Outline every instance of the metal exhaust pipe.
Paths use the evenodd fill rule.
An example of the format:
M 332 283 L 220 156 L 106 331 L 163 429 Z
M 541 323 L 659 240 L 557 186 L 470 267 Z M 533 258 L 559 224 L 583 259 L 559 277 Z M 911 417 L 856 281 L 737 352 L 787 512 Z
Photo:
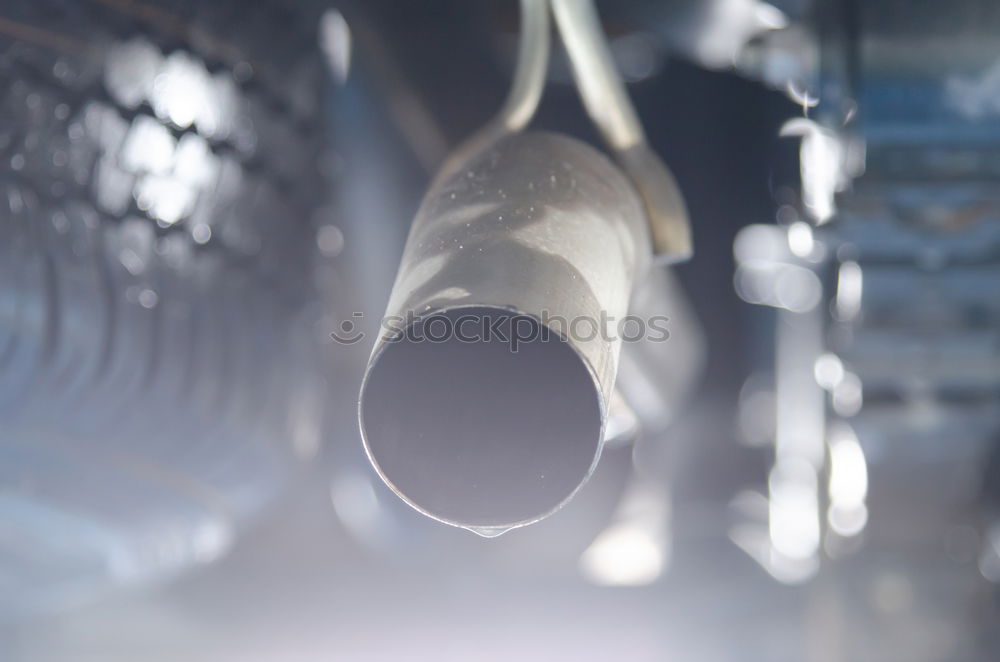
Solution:
M 464 162 L 447 168 L 428 192 L 411 228 L 382 329 L 371 356 L 361 390 L 359 416 L 367 455 L 385 482 L 407 503 L 432 518 L 489 536 L 542 519 L 564 505 L 591 475 L 601 452 L 608 409 L 616 376 L 621 341 L 609 322 L 624 319 L 635 280 L 647 265 L 652 249 L 642 201 L 622 171 L 602 154 L 581 142 L 562 135 L 529 132 L 509 134 Z

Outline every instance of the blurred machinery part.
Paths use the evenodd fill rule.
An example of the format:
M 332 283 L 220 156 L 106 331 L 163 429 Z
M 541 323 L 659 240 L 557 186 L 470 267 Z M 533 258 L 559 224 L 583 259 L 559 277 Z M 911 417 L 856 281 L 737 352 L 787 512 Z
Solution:
M 236 528 L 270 500 L 296 465 L 296 450 L 316 447 L 318 408 L 304 305 L 312 299 L 311 265 L 317 259 L 316 214 L 324 198 L 322 94 L 325 78 L 315 41 L 315 17 L 305 5 L 287 9 L 280 3 L 139 3 L 115 0 L 9 2 L 0 13 L 0 271 L 0 615 L 48 609 L 88 598 L 114 584 L 147 580 L 220 555 L 230 544 Z
M 795 480 L 803 521 L 791 531 L 808 544 L 814 564 L 823 550 L 837 559 L 863 545 L 871 558 L 894 551 L 901 558 L 929 558 L 921 569 L 900 562 L 894 569 L 921 591 L 950 577 L 937 605 L 918 601 L 923 616 L 970 628 L 948 613 L 977 605 L 986 621 L 996 615 L 968 586 L 975 571 L 966 554 L 949 551 L 960 529 L 983 541 L 979 564 L 990 581 L 995 551 L 990 510 L 981 492 L 1000 429 L 1000 372 L 998 276 L 1000 271 L 1000 200 L 995 183 L 1000 175 L 1000 114 L 994 81 L 1000 50 L 1000 5 L 973 0 L 951 4 L 946 12 L 934 2 L 815 2 L 805 29 L 816 35 L 817 65 L 783 81 L 796 90 L 810 119 L 795 120 L 787 132 L 801 134 L 802 203 L 781 208 L 777 226 L 749 226 L 736 244 L 736 290 L 745 301 L 775 307 L 775 463 L 769 483 L 771 554 L 755 555 L 773 573 L 773 555 L 784 548 L 776 479 L 785 484 L 786 429 L 804 446 L 794 456 L 806 480 Z M 754 57 L 761 70 L 777 71 L 782 52 L 757 45 Z M 973 631 L 968 641 L 943 653 L 951 659 L 987 643 Z M 796 389 L 783 388 L 792 371 L 799 376 Z M 777 31 L 764 39 L 781 42 Z

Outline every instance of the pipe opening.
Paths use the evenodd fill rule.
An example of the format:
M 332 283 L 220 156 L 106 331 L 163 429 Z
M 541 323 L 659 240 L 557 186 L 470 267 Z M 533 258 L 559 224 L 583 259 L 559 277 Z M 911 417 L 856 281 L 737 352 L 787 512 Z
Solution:
M 589 369 L 571 344 L 530 316 L 492 307 L 458 307 L 416 320 L 395 341 L 385 343 L 371 365 L 362 388 L 360 415 L 368 455 L 386 482 L 409 504 L 437 519 L 468 528 L 508 528 L 535 521 L 560 507 L 588 477 L 598 457 L 602 432 L 601 396 Z

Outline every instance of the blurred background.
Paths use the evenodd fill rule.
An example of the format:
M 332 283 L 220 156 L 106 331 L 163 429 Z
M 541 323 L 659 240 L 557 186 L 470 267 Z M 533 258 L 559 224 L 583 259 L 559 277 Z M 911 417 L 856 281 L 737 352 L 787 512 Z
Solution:
M 1000 655 L 1000 336 L 1000 5 L 990 0 L 627 0 L 598 2 L 606 33 L 652 145 L 674 171 L 690 212 L 696 256 L 668 272 L 643 306 L 671 317 L 669 342 L 625 347 L 621 377 L 640 431 L 607 447 L 593 478 L 565 509 L 539 523 L 490 540 L 434 522 L 405 506 L 374 474 L 364 454 L 357 425 L 357 391 L 414 212 L 443 157 L 492 116 L 506 95 L 518 48 L 517 2 L 381 1 L 8 0 L 0 10 L 0 660 L 18 662 L 413 660 L 992 661 Z M 601 144 L 576 94 L 566 56 L 556 47 L 536 126 Z M 366 332 L 363 343 L 335 343 L 330 333 L 349 327 Z

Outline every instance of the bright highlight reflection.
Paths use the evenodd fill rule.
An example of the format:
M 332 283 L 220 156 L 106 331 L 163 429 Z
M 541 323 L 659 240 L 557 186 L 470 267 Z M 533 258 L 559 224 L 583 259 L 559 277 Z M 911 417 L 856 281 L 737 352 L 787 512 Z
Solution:
M 867 465 L 863 450 L 852 430 L 847 425 L 837 428 L 830 441 L 830 467 L 828 488 L 830 503 L 827 516 L 830 527 L 837 533 L 846 537 L 855 536 L 863 530 L 867 522 L 867 508 L 865 502 L 868 490 Z
M 664 563 L 664 555 L 658 542 L 649 530 L 630 523 L 621 523 L 602 532 L 580 558 L 580 570 L 587 579 L 595 584 L 607 586 L 634 586 L 648 584 L 656 580 L 662 572 Z

